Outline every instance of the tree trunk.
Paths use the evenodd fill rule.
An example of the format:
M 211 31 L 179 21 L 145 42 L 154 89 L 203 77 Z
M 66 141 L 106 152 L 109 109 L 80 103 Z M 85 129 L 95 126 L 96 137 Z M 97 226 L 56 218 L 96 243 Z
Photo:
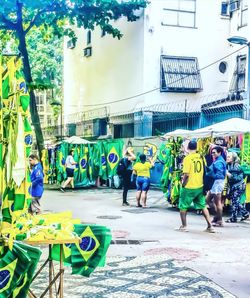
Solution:
M 40 157 L 41 157 L 41 152 L 44 148 L 44 140 L 40 122 L 39 116 L 35 99 L 35 95 L 33 90 L 29 90 L 30 96 L 30 109 L 32 124 L 34 128 L 35 132 L 38 149 Z M 23 59 L 23 68 L 25 79 L 28 84 L 32 82 L 32 78 L 31 71 L 28 54 L 25 37 L 25 33 L 21 27 L 20 29 L 16 31 L 19 42 L 19 46 L 18 47 Z

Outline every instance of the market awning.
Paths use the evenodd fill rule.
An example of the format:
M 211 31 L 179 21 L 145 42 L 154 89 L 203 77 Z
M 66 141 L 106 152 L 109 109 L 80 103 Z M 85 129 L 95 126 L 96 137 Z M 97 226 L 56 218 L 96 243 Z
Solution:
M 191 133 L 192 135 L 193 131 L 182 129 L 176 129 L 176 130 L 166 133 L 164 136 L 165 139 L 172 137 L 189 137 Z
M 233 118 L 226 120 L 206 127 L 192 131 L 191 136 L 196 138 L 203 137 L 211 137 L 209 136 L 215 137 L 226 136 L 242 134 L 250 132 L 250 121 L 244 119 L 238 118 Z
M 64 140 L 63 142 L 71 144 L 79 145 L 82 144 L 91 144 L 95 142 L 91 142 L 85 139 L 81 138 L 77 136 L 73 136 L 69 138 Z

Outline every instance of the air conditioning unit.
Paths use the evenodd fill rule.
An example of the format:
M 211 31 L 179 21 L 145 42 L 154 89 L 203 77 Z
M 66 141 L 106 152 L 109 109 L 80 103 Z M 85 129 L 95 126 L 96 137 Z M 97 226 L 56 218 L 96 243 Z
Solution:
M 74 49 L 75 47 L 75 43 L 72 39 L 68 41 L 67 42 L 67 48 L 70 49 Z
M 86 57 L 90 57 L 92 54 L 92 47 L 86 47 L 84 50 L 84 56 Z
M 230 1 L 229 6 L 229 11 L 230 13 L 238 9 L 239 9 L 239 1 Z

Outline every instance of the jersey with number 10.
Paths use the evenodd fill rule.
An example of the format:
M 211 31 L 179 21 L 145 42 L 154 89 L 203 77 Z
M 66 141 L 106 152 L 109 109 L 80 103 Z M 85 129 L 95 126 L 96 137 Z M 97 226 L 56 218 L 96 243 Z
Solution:
M 203 175 L 204 171 L 203 162 L 201 155 L 198 153 L 191 153 L 183 159 L 183 172 L 184 174 L 188 174 L 188 181 L 185 187 L 185 188 L 194 189 L 199 188 L 203 186 Z

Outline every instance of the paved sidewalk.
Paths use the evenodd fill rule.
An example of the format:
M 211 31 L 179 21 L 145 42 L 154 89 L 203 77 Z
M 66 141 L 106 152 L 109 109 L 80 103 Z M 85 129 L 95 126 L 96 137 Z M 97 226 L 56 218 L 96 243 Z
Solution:
M 233 297 L 246 298 L 250 297 L 249 273 L 250 263 L 250 251 L 249 240 L 250 222 L 231 224 L 226 224 L 224 228 L 218 228 L 216 234 L 211 234 L 204 232 L 206 225 L 203 217 L 192 212 L 188 214 L 189 233 L 178 232 L 174 229 L 180 225 L 179 215 L 176 209 L 170 207 L 164 198 L 162 192 L 150 189 L 147 209 L 136 208 L 135 191 L 129 191 L 129 197 L 130 207 L 122 207 L 121 190 L 105 189 L 96 189 L 80 190 L 73 192 L 62 193 L 58 191 L 45 191 L 42 202 L 44 210 L 58 212 L 68 210 L 72 210 L 74 218 L 79 218 L 86 223 L 94 223 L 107 226 L 112 230 L 114 244 L 110 246 L 108 253 L 108 264 L 114 263 L 114 259 L 121 260 L 118 267 L 110 265 L 98 270 L 88 279 L 77 276 L 66 276 L 66 297 L 122 297 L 200 297 L 204 298 L 211 297 Z M 153 275 L 152 271 L 156 271 L 159 267 L 157 275 Z M 128 267 L 134 262 L 135 268 Z M 122 279 L 129 274 L 130 278 Z M 161 278 L 163 280 L 154 282 Z M 161 270 L 165 268 L 165 273 Z M 120 296 L 121 291 L 124 295 Z
M 66 269 L 65 280 L 64 284 L 65 288 L 64 297 L 77 298 L 81 297 L 88 298 L 151 298 L 155 297 L 162 298 L 166 297 L 171 298 L 177 297 L 182 298 L 190 297 L 205 298 L 234 298 L 235 296 L 226 291 L 213 282 L 202 275 L 192 270 L 182 266 L 173 260 L 162 255 L 157 256 L 125 257 L 108 257 L 108 263 L 104 268 L 100 268 L 92 274 L 90 278 L 85 278 L 76 275 L 72 276 L 69 269 Z M 44 271 L 44 273 L 34 282 L 33 286 L 35 294 L 41 294 L 44 287 L 45 281 L 48 271 Z

